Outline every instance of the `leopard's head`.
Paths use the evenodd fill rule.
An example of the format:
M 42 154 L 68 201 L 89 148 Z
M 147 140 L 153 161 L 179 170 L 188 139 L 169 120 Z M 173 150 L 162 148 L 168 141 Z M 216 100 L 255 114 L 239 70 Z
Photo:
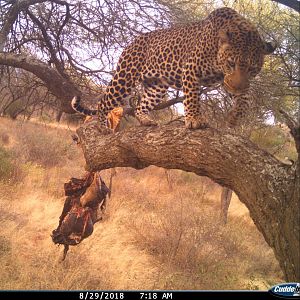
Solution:
M 243 27 L 241 23 L 235 30 L 230 28 L 228 29 L 221 29 L 218 34 L 218 46 L 219 46 L 217 58 L 219 67 L 224 75 L 224 86 L 227 91 L 233 94 L 239 94 L 244 93 L 248 90 L 251 78 L 255 77 L 260 72 L 264 62 L 264 56 L 270 54 L 275 50 L 275 46 L 268 42 L 263 41 L 254 27 L 249 28 L 251 29 Z

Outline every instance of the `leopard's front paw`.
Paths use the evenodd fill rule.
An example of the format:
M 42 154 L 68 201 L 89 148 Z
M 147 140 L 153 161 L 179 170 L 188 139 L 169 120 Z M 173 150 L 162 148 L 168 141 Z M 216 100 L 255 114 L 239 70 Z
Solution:
M 209 127 L 207 119 L 203 116 L 202 115 L 194 117 L 190 116 L 186 116 L 185 119 L 185 127 L 189 129 L 204 129 L 208 127 L 208 125 Z

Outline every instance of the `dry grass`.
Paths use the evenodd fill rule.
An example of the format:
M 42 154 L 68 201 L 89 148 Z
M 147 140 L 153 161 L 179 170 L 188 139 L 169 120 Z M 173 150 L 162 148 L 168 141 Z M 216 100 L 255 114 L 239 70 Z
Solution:
M 131 169 L 118 169 L 113 185 L 113 192 L 104 221 L 96 225 L 93 235 L 76 247 L 72 247 L 64 263 L 59 262 L 63 250 L 52 243 L 50 233 L 57 225 L 63 202 L 63 183 L 73 176 L 80 176 L 83 172 L 84 161 L 79 150 L 71 142 L 69 130 L 50 128 L 36 124 L 21 123 L 0 119 L 0 136 L 6 136 L 0 145 L 14 156 L 22 169 L 23 177 L 13 182 L 0 181 L 0 262 L 2 266 L 0 273 L 0 289 L 7 289 L 259 289 L 266 289 L 284 279 L 272 251 L 254 225 L 245 206 L 234 196 L 229 211 L 228 225 L 224 226 L 219 223 L 220 188 L 210 180 L 177 170 L 170 171 L 167 177 L 163 169 L 152 167 L 139 171 Z M 38 151 L 33 157 L 26 154 L 29 147 L 49 154 L 55 160 L 43 163 Z M 58 152 L 52 150 L 52 146 L 46 147 L 53 137 L 54 144 L 61 143 Z M 110 172 L 105 170 L 102 174 L 107 184 Z

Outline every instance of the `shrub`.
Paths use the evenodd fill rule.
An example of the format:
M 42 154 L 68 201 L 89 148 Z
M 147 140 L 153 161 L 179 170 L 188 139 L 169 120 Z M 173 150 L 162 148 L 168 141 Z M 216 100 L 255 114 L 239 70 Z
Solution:
M 285 142 L 284 137 L 281 131 L 278 129 L 274 127 L 267 127 L 265 128 L 259 129 L 253 132 L 252 131 L 251 139 L 261 147 L 266 150 L 271 151 L 275 149 L 281 145 Z
M 276 156 L 277 158 L 282 159 L 286 157 L 296 160 L 297 156 L 295 145 L 293 140 L 289 133 L 283 130 L 277 126 L 268 126 L 264 128 L 258 129 L 252 132 L 251 136 L 251 140 L 255 143 L 260 147 Z
M 18 100 L 16 101 L 11 103 L 11 105 L 6 109 L 5 114 L 11 118 L 12 120 L 16 119 L 19 114 L 24 110 L 24 102 L 22 100 Z

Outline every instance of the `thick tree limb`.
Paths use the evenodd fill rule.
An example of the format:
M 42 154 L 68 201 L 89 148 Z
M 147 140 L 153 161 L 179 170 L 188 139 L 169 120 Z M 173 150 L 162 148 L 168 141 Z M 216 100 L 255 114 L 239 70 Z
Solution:
M 4 53 L 0 53 L 0 64 L 23 69 L 32 73 L 42 80 L 53 94 L 58 97 L 61 103 L 61 110 L 67 113 L 75 113 L 71 106 L 71 99 L 76 95 L 80 95 L 81 93 L 77 87 L 70 81 L 63 77 L 54 69 L 50 67 L 45 63 L 31 56 L 22 54 Z
M 125 131 L 114 134 L 101 134 L 101 129 L 97 122 L 92 122 L 81 127 L 77 131 L 80 138 L 88 169 L 95 171 L 116 167 L 131 167 L 139 169 L 152 165 L 166 168 L 180 169 L 203 176 L 208 176 L 216 182 L 233 190 L 248 208 L 255 224 L 262 233 L 269 245 L 273 248 L 283 270 L 287 280 L 299 280 L 300 272 L 299 246 L 300 240 L 299 208 L 300 188 L 299 172 L 295 166 L 284 165 L 270 154 L 258 148 L 255 144 L 244 138 L 228 132 L 223 132 L 213 129 L 191 131 L 186 129 L 181 125 L 174 123 L 158 127 L 145 128 L 141 127 L 131 128 Z
M 235 166 L 241 164 L 240 172 L 247 172 L 250 178 L 255 173 L 264 173 L 265 165 L 270 165 L 278 171 L 277 168 L 287 170 L 286 166 L 280 162 L 271 155 L 258 147 L 245 138 L 214 129 L 191 131 L 177 124 L 171 124 L 158 127 L 137 127 L 112 135 L 102 135 L 97 123 L 90 123 L 94 126 L 83 126 L 78 129 L 78 134 L 83 141 L 85 158 L 89 168 L 99 170 L 114 167 L 133 167 L 137 169 L 143 168 L 153 164 L 159 166 L 166 168 L 176 168 L 206 176 L 210 175 L 217 182 L 230 188 L 234 187 L 231 180 L 226 179 L 230 174 L 232 178 L 240 175 Z M 227 166 L 229 162 L 233 163 L 227 171 L 223 167 Z M 163 155 L 161 156 L 153 153 L 160 153 L 163 148 Z M 236 155 L 243 151 L 243 156 Z M 277 178 L 278 174 L 272 174 Z M 106 150 L 111 153 L 105 153 Z M 202 163 L 205 168 L 201 167 Z M 217 170 L 214 168 L 218 166 Z

